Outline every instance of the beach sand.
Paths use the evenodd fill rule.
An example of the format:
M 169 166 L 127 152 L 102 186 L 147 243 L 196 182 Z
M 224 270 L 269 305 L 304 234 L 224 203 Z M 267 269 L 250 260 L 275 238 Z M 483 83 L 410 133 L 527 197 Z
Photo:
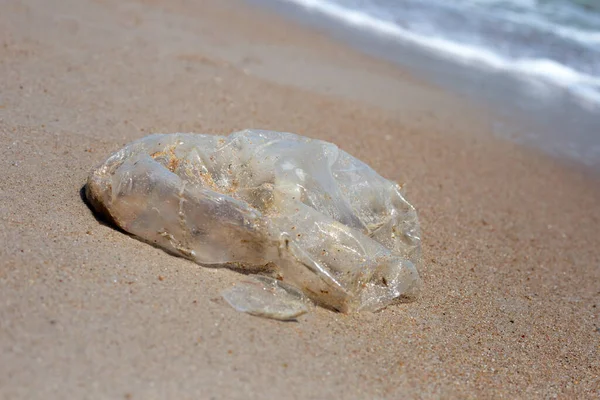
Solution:
M 317 32 L 296 26 L 271 13 L 232 1 L 173 0 L 4 0 L 0 10 L 0 399 L 160 399 L 196 399 L 561 398 L 597 398 L 600 394 L 600 180 L 576 168 L 493 137 L 494 114 L 487 109 L 417 79 L 394 66 L 363 56 Z M 218 294 L 241 278 L 239 274 L 225 269 L 209 269 L 169 255 L 96 220 L 80 194 L 90 169 L 128 142 L 154 132 L 227 133 L 248 127 L 289 131 L 330 141 L 371 165 L 384 176 L 405 184 L 407 197 L 418 209 L 423 230 L 422 295 L 418 301 L 390 307 L 380 312 L 344 315 L 319 308 L 289 324 L 236 313 Z

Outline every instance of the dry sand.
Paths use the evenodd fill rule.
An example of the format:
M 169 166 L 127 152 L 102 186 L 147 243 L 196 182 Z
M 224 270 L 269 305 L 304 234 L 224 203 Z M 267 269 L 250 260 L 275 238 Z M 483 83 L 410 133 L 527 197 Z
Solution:
M 418 80 L 388 64 L 362 56 L 320 35 L 232 1 L 169 0 L 2 0 L 0 10 L 0 398 L 227 399 L 271 398 L 326 399 L 429 398 L 597 398 L 600 394 L 600 234 L 600 182 L 595 178 L 490 136 L 493 116 L 475 105 Z M 407 184 L 407 194 L 420 213 L 424 235 L 423 294 L 418 302 L 391 307 L 376 314 L 341 315 L 320 308 L 291 324 L 266 320 L 235 312 L 220 299 L 219 292 L 240 278 L 234 271 L 208 269 L 168 255 L 97 221 L 79 196 L 89 170 L 123 144 L 152 132 L 190 131 L 224 133 L 247 127 L 286 130 L 331 141 L 372 165 L 384 176 Z

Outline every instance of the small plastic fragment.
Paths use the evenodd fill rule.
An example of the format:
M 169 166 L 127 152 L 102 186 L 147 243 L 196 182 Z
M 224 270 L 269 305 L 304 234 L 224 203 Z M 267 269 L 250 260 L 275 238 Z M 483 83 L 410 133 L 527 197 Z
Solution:
M 280 320 L 294 320 L 299 316 L 308 312 L 307 300 L 301 291 L 276 279 L 265 276 L 257 275 L 245 279 L 234 286 L 222 292 L 223 298 L 234 308 L 238 311 L 248 313 L 252 315 L 270 318 Z
M 254 273 L 259 272 L 276 274 L 286 286 L 294 286 L 317 304 L 343 312 L 380 309 L 402 298 L 412 298 L 418 293 L 420 282 L 416 267 L 420 257 L 420 233 L 416 211 L 405 199 L 396 183 L 383 178 L 367 165 L 330 143 L 289 133 L 253 130 L 244 130 L 225 137 L 199 134 L 155 134 L 129 144 L 112 155 L 90 174 L 86 188 L 86 195 L 93 207 L 124 230 L 151 244 L 206 266 L 228 266 Z M 274 315 L 275 303 L 264 300 L 252 303 L 253 292 L 247 288 L 229 293 L 230 303 L 239 309 L 251 309 L 254 314 Z M 283 305 L 289 300 L 289 291 L 276 288 L 274 297 L 281 297 Z M 245 296 L 248 300 L 246 306 L 239 300 Z

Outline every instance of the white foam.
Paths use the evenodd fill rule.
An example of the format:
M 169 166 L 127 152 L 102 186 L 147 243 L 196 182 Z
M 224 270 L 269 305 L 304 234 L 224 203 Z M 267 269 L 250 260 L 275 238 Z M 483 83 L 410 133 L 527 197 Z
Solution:
M 534 27 L 545 32 L 559 36 L 563 38 L 571 40 L 587 46 L 595 46 L 600 44 L 600 32 L 595 31 L 583 30 L 565 26 L 552 22 L 533 13 L 509 11 L 504 11 L 503 18 L 515 23 L 523 24 Z
M 567 89 L 587 102 L 591 102 L 600 108 L 600 78 L 577 71 L 569 67 L 548 59 L 507 59 L 486 48 L 455 42 L 439 37 L 421 35 L 403 28 L 391 22 L 382 20 L 362 12 L 344 7 L 324 0 L 281 0 L 299 5 L 310 11 L 317 12 L 340 21 L 348 25 L 400 41 L 413 44 L 443 56 L 469 65 L 486 66 L 490 68 L 511 72 L 520 73 L 521 77 L 542 80 L 548 83 Z

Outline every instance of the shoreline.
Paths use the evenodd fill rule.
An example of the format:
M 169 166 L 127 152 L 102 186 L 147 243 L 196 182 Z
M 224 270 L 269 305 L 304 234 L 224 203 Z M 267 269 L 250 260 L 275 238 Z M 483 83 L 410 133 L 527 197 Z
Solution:
M 513 141 L 535 151 L 539 151 L 570 164 L 578 163 L 592 174 L 600 175 L 600 146 L 596 138 L 597 122 L 600 117 L 600 105 L 586 103 L 585 99 L 579 99 L 568 90 L 525 75 L 521 75 L 498 68 L 457 60 L 425 47 L 420 47 L 400 39 L 364 29 L 294 2 L 290 3 L 273 0 L 245 0 L 250 4 L 255 4 L 275 16 L 290 22 L 321 33 L 341 44 L 349 47 L 370 57 L 390 63 L 418 80 L 437 86 L 444 92 L 452 93 L 473 106 L 493 110 L 496 136 Z
M 361 54 L 325 36 L 238 1 L 144 0 L 64 0 L 52 4 L 39 0 L 8 0 L 0 6 L 0 89 L 0 201 L 0 358 L 0 398 L 316 398 L 593 398 L 598 395 L 600 282 L 600 190 L 597 179 L 540 153 L 493 136 L 492 112 L 388 63 Z M 333 142 L 386 177 L 405 184 L 407 199 L 417 208 L 423 233 L 422 294 L 417 301 L 386 308 L 383 312 L 345 315 L 317 308 L 294 323 L 271 321 L 236 312 L 221 299 L 220 292 L 239 281 L 239 273 L 225 269 L 209 269 L 172 256 L 98 222 L 79 195 L 91 169 L 125 144 L 150 133 L 189 132 L 226 134 L 246 127 L 288 131 Z

